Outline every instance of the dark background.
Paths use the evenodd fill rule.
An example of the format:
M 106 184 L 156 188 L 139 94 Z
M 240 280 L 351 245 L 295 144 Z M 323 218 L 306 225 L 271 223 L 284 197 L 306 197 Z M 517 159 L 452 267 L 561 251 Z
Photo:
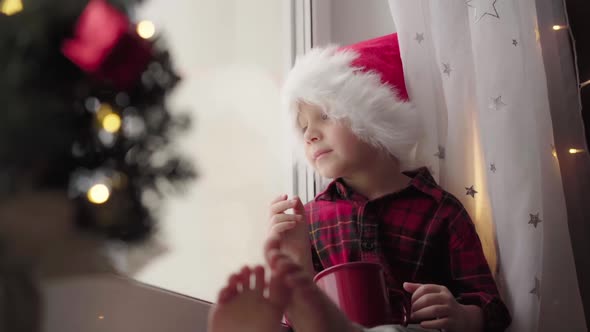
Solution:
M 566 0 L 566 6 L 568 13 L 570 27 L 575 40 L 575 46 L 577 54 L 577 60 L 580 78 L 580 83 L 590 81 L 590 0 Z M 586 142 L 590 147 L 590 84 L 582 89 L 581 93 L 583 106 L 582 114 L 586 133 Z

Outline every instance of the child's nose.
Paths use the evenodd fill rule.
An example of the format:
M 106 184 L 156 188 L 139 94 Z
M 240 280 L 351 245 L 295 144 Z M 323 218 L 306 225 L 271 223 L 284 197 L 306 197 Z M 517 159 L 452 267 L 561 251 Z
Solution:
M 320 138 L 320 136 L 318 132 L 317 131 L 308 129 L 305 134 L 304 138 L 307 143 L 312 143 L 318 141 Z

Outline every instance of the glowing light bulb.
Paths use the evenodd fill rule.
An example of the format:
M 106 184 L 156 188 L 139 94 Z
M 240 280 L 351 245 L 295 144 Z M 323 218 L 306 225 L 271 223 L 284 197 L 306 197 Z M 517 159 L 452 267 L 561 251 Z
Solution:
M 18 13 L 22 11 L 23 7 L 22 0 L 3 0 L 5 1 L 0 1 L 0 12 L 8 16 L 10 16 Z
M 102 121 L 102 125 L 104 130 L 110 133 L 116 133 L 121 127 L 122 122 L 120 117 L 118 114 L 114 113 L 110 113 L 104 117 Z
M 568 150 L 570 154 L 575 154 L 583 152 L 585 150 L 579 149 L 571 148 Z
M 102 184 L 96 184 L 89 189 L 87 193 L 87 197 L 90 202 L 96 204 L 102 204 L 106 202 L 110 197 L 110 191 L 108 187 L 106 185 Z
M 555 25 L 551 28 L 556 31 L 561 30 L 566 28 L 566 26 L 559 25 Z
M 148 39 L 152 38 L 155 34 L 156 30 L 155 25 L 150 21 L 145 20 L 140 22 L 137 25 L 137 32 L 140 37 L 144 39 Z
M 97 117 L 100 122 L 102 123 L 105 117 L 109 115 L 114 113 L 112 106 L 106 103 L 102 103 L 99 108 L 96 114 Z

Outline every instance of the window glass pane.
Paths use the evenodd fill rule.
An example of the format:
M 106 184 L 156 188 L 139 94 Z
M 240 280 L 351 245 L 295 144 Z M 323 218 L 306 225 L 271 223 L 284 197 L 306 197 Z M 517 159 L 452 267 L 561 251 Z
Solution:
M 288 40 L 286 6 L 287 1 L 265 0 L 240 1 L 236 0 L 181 0 L 173 1 L 154 0 L 146 2 L 136 14 L 138 19 L 150 19 L 169 44 L 183 81 L 171 99 L 172 106 L 180 111 L 189 110 L 194 120 L 192 131 L 182 139 L 182 148 L 192 155 L 200 175 L 183 196 L 171 200 L 164 211 L 157 240 L 160 244 L 151 244 L 149 249 L 139 248 L 121 258 L 121 264 L 134 277 L 141 281 L 181 293 L 212 301 L 228 275 L 243 264 L 262 263 L 262 244 L 267 230 L 268 206 L 272 198 L 281 193 L 290 193 L 292 177 L 291 156 L 282 122 L 279 98 L 279 84 L 289 58 Z

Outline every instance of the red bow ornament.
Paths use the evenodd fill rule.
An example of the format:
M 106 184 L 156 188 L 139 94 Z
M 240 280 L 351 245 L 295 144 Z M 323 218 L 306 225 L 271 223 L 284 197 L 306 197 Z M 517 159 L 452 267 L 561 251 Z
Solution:
M 62 53 L 81 69 L 100 80 L 108 82 L 120 89 L 129 89 L 134 86 L 152 58 L 151 45 L 148 41 L 143 39 L 132 30 L 129 18 L 104 0 L 91 0 L 83 11 L 76 24 L 73 36 L 62 43 Z

